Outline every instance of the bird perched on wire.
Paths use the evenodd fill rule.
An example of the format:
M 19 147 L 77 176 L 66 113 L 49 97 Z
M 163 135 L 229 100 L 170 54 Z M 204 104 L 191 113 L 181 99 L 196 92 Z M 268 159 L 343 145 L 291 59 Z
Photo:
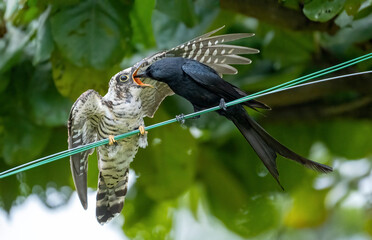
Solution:
M 121 212 L 127 190 L 129 163 L 134 159 L 139 147 L 147 147 L 147 137 L 143 127 L 143 117 L 152 117 L 165 97 L 174 93 L 165 83 L 149 79 L 144 83 L 138 78 L 134 77 L 139 70 L 141 71 L 154 62 L 160 59 L 179 56 L 192 59 L 207 64 L 215 69 L 220 74 L 234 74 L 238 71 L 228 64 L 248 64 L 252 61 L 247 58 L 236 55 L 258 53 L 258 50 L 246 47 L 224 44 L 227 42 L 253 36 L 249 33 L 241 33 L 210 36 L 223 28 L 219 28 L 169 50 L 159 52 L 142 60 L 131 67 L 121 71 L 110 79 L 108 92 L 103 98 L 95 90 L 88 90 L 79 97 L 72 107 L 68 122 L 68 136 L 69 149 L 107 138 L 111 139 L 109 144 L 97 148 L 98 155 L 99 177 L 96 208 L 96 216 L 99 223 L 105 223 Z M 94 149 L 73 155 L 70 159 L 71 169 L 75 186 L 80 200 L 84 208 L 87 209 L 87 178 L 88 156 L 93 153 Z M 132 136 L 115 142 L 114 136 L 133 130 L 140 127 L 141 136 Z
M 70 149 L 99 140 L 109 138 L 109 144 L 97 147 L 99 172 L 99 179 L 97 197 L 96 215 L 98 222 L 102 224 L 108 221 L 120 212 L 123 206 L 127 189 L 129 166 L 135 156 L 139 147 L 145 148 L 147 145 L 147 137 L 143 127 L 144 123 L 143 118 L 146 114 L 142 109 L 141 102 L 139 98 L 142 87 L 136 84 L 128 74 L 120 72 L 110 79 L 108 93 L 103 97 L 93 90 L 89 90 L 83 93 L 77 100 L 72 107 L 68 122 L 68 141 Z M 84 208 L 87 209 L 87 171 L 88 163 L 87 156 L 93 153 L 94 149 L 72 155 L 70 159 L 71 169 L 76 189 L 81 202 Z M 113 136 L 123 133 L 137 129 L 142 133 L 138 136 L 133 136 L 116 141 Z
M 243 106 L 244 105 L 254 109 L 270 109 L 268 106 L 255 100 L 250 100 L 241 104 L 226 107 L 225 101 L 232 101 L 247 96 L 245 92 L 241 90 L 237 87 L 223 80 L 214 69 L 197 61 L 178 57 L 161 59 L 152 64 L 142 73 L 136 74 L 135 77 L 140 78 L 150 78 L 167 84 L 176 94 L 181 96 L 188 100 L 193 106 L 196 112 L 202 110 L 219 105 L 221 109 L 216 112 L 232 121 L 252 147 L 271 174 L 282 188 L 279 179 L 279 174 L 277 169 L 276 160 L 277 154 L 297 162 L 307 167 L 323 172 L 328 172 L 333 171 L 331 167 L 312 161 L 301 156 L 290 150 L 272 137 L 256 122 L 249 116 Z

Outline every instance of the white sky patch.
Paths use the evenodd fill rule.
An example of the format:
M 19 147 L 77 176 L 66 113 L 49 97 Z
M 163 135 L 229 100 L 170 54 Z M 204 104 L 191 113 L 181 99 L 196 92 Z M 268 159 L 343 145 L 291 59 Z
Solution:
M 36 195 L 30 195 L 21 205 L 12 207 L 9 217 L 4 210 L 0 209 L 0 239 L 13 240 L 27 239 L 31 240 L 35 239 L 42 240 L 90 239 L 99 239 L 122 240 L 129 239 L 124 236 L 122 230 L 123 218 L 121 215 L 115 218 L 109 223 L 102 226 L 97 222 L 95 214 L 96 191 L 88 191 L 88 209 L 84 210 L 75 191 L 67 204 L 54 209 L 50 209 L 44 205 Z M 57 205 L 61 203 L 61 195 L 53 188 L 47 188 L 47 193 L 48 197 L 47 201 L 52 205 Z M 135 184 L 137 176 L 133 170 L 130 170 L 129 175 L 128 190 Z
M 14 240 L 26 239 L 31 240 L 35 239 L 44 240 L 89 239 L 101 239 L 120 240 L 127 239 L 123 234 L 121 227 L 122 220 L 120 217 L 115 219 L 111 222 L 103 226 L 98 223 L 95 216 L 95 203 L 96 191 L 88 193 L 88 210 L 84 210 L 75 192 L 66 205 L 53 209 L 47 208 L 39 199 L 36 195 L 30 195 L 22 205 L 12 207 L 9 218 L 6 212 L 0 209 L 0 235 L 1 239 Z

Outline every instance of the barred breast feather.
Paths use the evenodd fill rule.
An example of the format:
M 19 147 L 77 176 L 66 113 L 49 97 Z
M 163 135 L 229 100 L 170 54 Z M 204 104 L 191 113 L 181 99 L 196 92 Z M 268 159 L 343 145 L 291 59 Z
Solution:
M 138 90 L 137 86 L 128 84 L 128 87 L 120 89 L 116 88 L 111 91 L 102 98 L 95 90 L 89 90 L 82 94 L 73 105 L 68 122 L 68 141 L 70 149 L 96 141 L 130 131 L 144 125 L 141 102 L 137 94 Z M 120 213 L 123 207 L 126 193 L 127 193 L 128 175 L 129 167 L 135 156 L 139 147 L 147 147 L 147 134 L 139 136 L 135 135 L 119 140 L 113 145 L 105 145 L 97 147 L 98 165 L 100 174 L 98 184 L 96 208 L 96 214 L 97 220 L 100 224 L 104 224 Z M 84 152 L 72 155 L 70 159 L 72 173 L 75 186 L 80 200 L 84 208 L 87 209 L 87 181 L 88 155 L 93 154 L 94 148 Z

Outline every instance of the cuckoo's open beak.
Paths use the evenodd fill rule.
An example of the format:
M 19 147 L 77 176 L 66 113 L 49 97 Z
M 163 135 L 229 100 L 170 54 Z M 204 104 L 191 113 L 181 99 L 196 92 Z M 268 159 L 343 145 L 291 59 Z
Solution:
M 140 79 L 140 77 L 147 77 L 143 74 L 138 74 L 137 76 L 137 73 L 139 69 L 141 66 L 137 68 L 132 75 L 133 81 L 138 85 L 142 87 L 148 87 L 155 88 L 152 85 L 143 83 Z

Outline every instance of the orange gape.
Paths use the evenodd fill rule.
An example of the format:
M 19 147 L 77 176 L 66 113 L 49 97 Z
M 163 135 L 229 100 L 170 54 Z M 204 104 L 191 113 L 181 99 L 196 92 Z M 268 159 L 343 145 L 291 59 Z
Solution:
M 141 66 L 139 67 L 133 72 L 132 77 L 134 82 L 140 86 L 147 87 L 145 86 L 153 88 L 153 86 L 152 85 L 143 83 L 140 79 L 141 78 L 135 77 L 138 71 Z

